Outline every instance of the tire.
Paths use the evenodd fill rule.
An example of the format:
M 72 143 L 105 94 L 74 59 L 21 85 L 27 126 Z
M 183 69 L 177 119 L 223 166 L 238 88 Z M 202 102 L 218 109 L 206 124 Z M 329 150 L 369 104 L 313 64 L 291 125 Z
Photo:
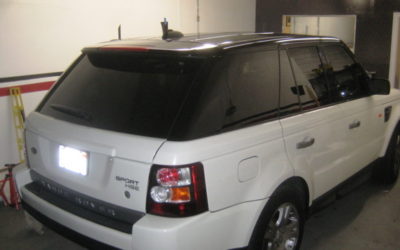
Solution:
M 393 133 L 386 152 L 385 156 L 384 156 L 380 172 L 380 177 L 381 181 L 385 184 L 390 185 L 394 184 L 398 178 L 399 174 L 400 164 L 400 125 L 397 125 Z
M 273 194 L 263 210 L 259 219 L 256 225 L 249 243 L 248 250 L 260 250 L 283 249 L 299 249 L 303 234 L 306 211 L 306 203 L 304 199 L 304 194 L 302 190 L 290 185 L 285 185 L 281 187 Z

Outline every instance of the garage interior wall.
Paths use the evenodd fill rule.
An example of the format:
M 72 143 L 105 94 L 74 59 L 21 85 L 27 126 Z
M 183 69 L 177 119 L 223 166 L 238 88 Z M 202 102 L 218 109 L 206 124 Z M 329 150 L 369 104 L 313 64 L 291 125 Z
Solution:
M 56 80 L 57 76 L 42 78 L 27 79 L 16 81 L 11 77 L 57 72 L 62 72 L 80 53 L 81 48 L 87 45 L 117 38 L 117 28 L 121 23 L 122 29 L 122 38 L 144 36 L 161 36 L 161 28 L 160 23 L 165 16 L 169 22 L 170 28 L 187 33 L 197 33 L 197 0 L 116 0 L 112 1 L 100 0 L 0 0 L 0 28 L 1 32 L 0 53 L 0 93 L 5 91 L 10 86 L 25 85 Z M 255 6 L 256 0 L 200 0 L 200 32 L 245 31 L 255 31 Z M 14 128 L 11 117 L 11 96 L 0 95 L 0 166 L 10 162 L 19 162 L 18 153 L 15 141 Z M 32 112 L 47 90 L 32 92 L 22 94 L 26 113 Z
M 356 15 L 294 15 L 292 16 L 284 15 L 282 19 L 282 32 L 286 33 L 299 34 L 315 35 L 328 36 L 334 36 L 339 38 L 354 52 L 354 45 L 356 26 Z
M 357 20 L 356 27 L 355 52 L 357 59 L 370 71 L 377 71 L 377 77 L 388 78 L 390 55 L 393 12 L 400 10 L 400 1 L 368 0 L 284 0 L 277 1 L 263 0 L 257 0 L 256 7 L 256 31 L 271 31 L 280 32 L 282 28 L 282 15 L 357 15 Z

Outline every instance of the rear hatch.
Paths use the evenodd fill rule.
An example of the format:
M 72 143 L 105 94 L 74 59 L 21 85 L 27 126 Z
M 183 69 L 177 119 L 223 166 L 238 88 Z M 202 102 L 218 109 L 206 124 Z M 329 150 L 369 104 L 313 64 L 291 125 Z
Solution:
M 166 139 L 199 71 L 204 63 L 204 59 L 186 55 L 165 55 L 147 52 L 117 51 L 99 49 L 84 53 L 63 76 L 45 98 L 36 111 L 27 118 L 26 140 L 29 164 L 32 170 L 34 180 L 61 197 L 68 198 L 65 192 L 76 192 L 82 196 L 73 196 L 74 201 L 90 208 L 98 201 L 140 212 L 146 212 L 146 196 L 150 167 L 157 151 Z

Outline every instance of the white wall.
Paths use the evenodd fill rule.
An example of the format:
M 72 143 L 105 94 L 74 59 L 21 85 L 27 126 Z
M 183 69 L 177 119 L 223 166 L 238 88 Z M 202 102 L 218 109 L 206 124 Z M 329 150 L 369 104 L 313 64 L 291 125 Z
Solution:
M 321 16 L 314 16 L 300 15 L 298 16 L 292 16 L 292 20 L 291 33 L 298 34 L 316 35 L 327 36 L 334 36 L 339 38 L 342 40 L 354 51 L 355 47 L 356 15 L 343 15 Z
M 392 87 L 399 88 L 400 88 L 400 12 L 394 12 L 393 15 L 392 35 L 391 44 L 390 58 L 389 79 Z
M 160 22 L 166 16 L 171 27 L 186 33 L 196 33 L 196 0 L 115 0 L 111 1 L 105 0 L 0 0 L 0 25 L 1 34 L 0 54 L 2 59 L 0 63 L 0 77 L 32 74 L 64 70 L 74 58 L 78 56 L 82 47 L 86 45 L 117 38 L 117 26 L 122 24 L 122 37 L 149 36 L 161 36 Z M 255 31 L 255 0 L 200 0 L 201 32 L 238 31 Z
M 170 28 L 187 33 L 196 33 L 196 6 L 197 0 L 102 0 L 0 0 L 0 78 L 24 75 L 63 71 L 79 54 L 82 47 L 86 45 L 117 38 L 117 25 L 122 24 L 122 37 L 149 36 L 161 36 L 161 22 L 165 16 L 170 24 Z M 255 0 L 200 0 L 200 32 L 245 31 L 255 31 Z M 18 161 L 17 152 L 10 109 L 11 97 L 0 97 L 0 167 L 5 163 Z M 35 108 L 39 101 L 44 96 L 45 91 L 22 95 L 27 113 Z M 0 83 L 0 88 L 16 85 L 46 81 L 50 79 L 36 79 L 27 81 Z
M 200 33 L 224 32 L 233 31 L 255 31 L 255 22 L 256 0 L 199 0 L 200 20 Z M 180 0 L 180 28 L 182 32 L 189 33 L 193 33 L 197 32 L 197 24 L 196 20 L 197 12 L 197 0 Z
M 319 28 L 320 32 L 319 34 L 323 36 L 334 36 L 338 37 L 342 40 L 354 51 L 355 47 L 356 22 L 356 16 L 352 15 L 343 15 L 339 16 L 320 16 L 320 26 Z
M 178 6 L 180 0 L 151 0 L 147 1 L 135 0 L 115 0 L 111 1 L 101 0 L 12 0 L 6 1 L 0 0 L 0 29 L 2 33 L 0 49 L 1 60 L 0 65 L 0 77 L 59 71 L 64 70 L 74 58 L 78 56 L 82 47 L 89 44 L 117 38 L 117 27 L 121 23 L 123 31 L 123 36 L 132 36 L 155 35 L 160 33 L 160 21 L 166 15 L 172 24 L 177 22 L 179 17 Z

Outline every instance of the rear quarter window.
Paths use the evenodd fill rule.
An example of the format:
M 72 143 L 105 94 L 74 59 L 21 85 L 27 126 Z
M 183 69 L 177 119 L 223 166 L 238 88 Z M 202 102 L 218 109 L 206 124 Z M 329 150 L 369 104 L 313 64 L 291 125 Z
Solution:
M 279 61 L 277 48 L 272 46 L 260 46 L 256 48 L 247 48 L 221 54 L 217 56 L 205 71 L 210 72 L 205 74 L 201 81 L 196 83 L 188 98 L 178 119 L 174 126 L 170 139 L 175 140 L 189 140 L 212 135 L 253 125 L 272 120 L 278 117 L 279 93 Z
M 266 120 L 277 117 L 278 105 L 279 81 L 279 63 L 278 54 L 276 48 L 271 48 L 258 51 L 244 52 L 234 54 L 227 56 L 227 66 L 224 77 L 230 93 L 230 109 L 226 118 L 225 126 L 230 126 L 242 122 L 250 122 L 255 119 Z

